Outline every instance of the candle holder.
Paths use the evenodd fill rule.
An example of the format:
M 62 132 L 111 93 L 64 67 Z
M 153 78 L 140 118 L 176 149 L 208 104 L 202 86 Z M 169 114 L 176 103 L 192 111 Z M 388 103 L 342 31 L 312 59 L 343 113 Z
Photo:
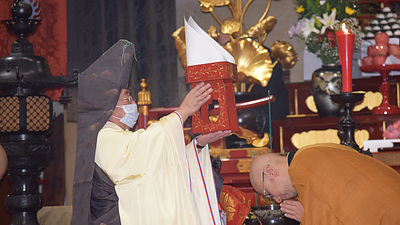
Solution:
M 355 141 L 354 136 L 355 130 L 362 124 L 358 121 L 352 117 L 352 112 L 355 104 L 363 100 L 365 94 L 361 93 L 344 92 L 339 94 L 331 94 L 331 98 L 333 102 L 340 104 L 342 117 L 337 124 L 338 131 L 338 135 L 341 141 L 340 144 L 353 148 L 359 152 L 367 155 L 372 156 L 369 150 L 365 151 L 360 148 Z
M 383 97 L 383 99 L 381 105 L 374 108 L 373 107 L 372 113 L 376 115 L 397 114 L 400 112 L 399 107 L 390 104 L 389 101 L 390 85 L 389 87 L 388 79 L 389 73 L 392 71 L 400 71 L 400 64 L 390 64 L 386 65 L 385 64 L 381 65 L 360 66 L 361 71 L 366 72 L 374 72 L 378 71 L 380 73 L 382 80 L 382 82 L 380 86 L 380 91 Z

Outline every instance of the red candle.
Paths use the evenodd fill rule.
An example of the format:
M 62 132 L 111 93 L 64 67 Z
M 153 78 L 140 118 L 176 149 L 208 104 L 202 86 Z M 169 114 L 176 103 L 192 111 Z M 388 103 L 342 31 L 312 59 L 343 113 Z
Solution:
M 356 35 L 349 32 L 344 23 L 343 23 L 341 31 L 336 31 L 336 37 L 338 46 L 340 63 L 342 67 L 342 92 L 352 92 L 352 63 L 353 49 L 355 36 Z

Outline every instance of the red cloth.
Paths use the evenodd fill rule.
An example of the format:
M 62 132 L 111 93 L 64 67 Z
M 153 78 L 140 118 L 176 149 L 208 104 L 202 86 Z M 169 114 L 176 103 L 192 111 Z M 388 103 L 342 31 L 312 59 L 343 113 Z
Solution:
M 34 54 L 46 58 L 53 76 L 67 75 L 67 11 L 66 0 L 51 1 L 37 0 L 29 0 L 32 2 L 37 1 L 41 10 L 39 17 L 42 21 L 35 32 L 29 35 L 27 39 L 33 44 L 34 50 Z M 8 56 L 11 51 L 11 44 L 16 41 L 17 37 L 7 29 L 6 25 L 3 22 L 0 26 L 0 52 L 0 57 Z M 12 19 L 11 8 L 13 1 L 7 0 L 0 0 L 0 20 L 8 20 Z M 48 90 L 45 94 L 55 100 L 57 100 L 61 93 L 62 88 L 57 90 Z
M 245 193 L 236 188 L 232 186 L 227 185 L 223 185 L 223 186 L 219 202 L 222 208 L 226 213 L 226 217 L 227 225 L 242 225 L 251 208 L 251 199 L 246 199 Z

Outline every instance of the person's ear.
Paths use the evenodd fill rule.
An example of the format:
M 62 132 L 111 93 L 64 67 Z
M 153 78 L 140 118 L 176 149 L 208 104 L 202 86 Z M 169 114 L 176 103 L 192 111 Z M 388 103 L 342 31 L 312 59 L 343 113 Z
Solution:
M 276 168 L 272 166 L 268 165 L 263 168 L 263 169 L 265 177 L 271 180 L 275 179 L 278 175 Z

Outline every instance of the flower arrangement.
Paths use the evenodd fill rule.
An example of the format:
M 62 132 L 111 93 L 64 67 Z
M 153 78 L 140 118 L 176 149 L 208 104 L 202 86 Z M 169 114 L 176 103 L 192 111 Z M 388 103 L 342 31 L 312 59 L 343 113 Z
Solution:
M 315 54 L 319 58 L 322 60 L 323 64 L 330 64 L 335 63 L 339 60 L 338 49 L 336 39 L 335 31 L 341 30 L 342 23 L 345 23 L 347 28 L 350 32 L 355 34 L 355 46 L 357 47 L 361 45 L 362 38 L 361 35 L 361 28 L 356 17 L 357 13 L 357 9 L 354 0 L 295 0 L 298 6 L 295 11 L 299 14 L 298 22 L 289 29 L 288 33 L 290 38 L 296 37 L 305 42 L 308 51 Z

